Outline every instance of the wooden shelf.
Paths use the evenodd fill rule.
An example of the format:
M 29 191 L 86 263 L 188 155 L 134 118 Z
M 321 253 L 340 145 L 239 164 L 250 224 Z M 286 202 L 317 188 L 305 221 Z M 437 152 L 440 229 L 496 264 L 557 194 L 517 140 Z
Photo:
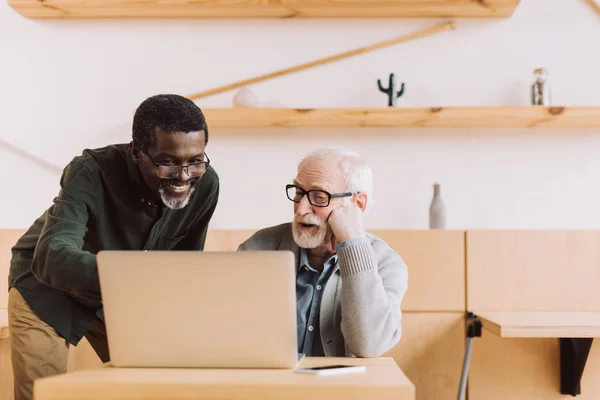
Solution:
M 233 1 L 221 0 L 131 0 L 8 0 L 8 4 L 20 14 L 29 18 L 506 18 L 512 15 L 521 0 L 388 0 L 255 0 L 239 0 Z
M 500 337 L 507 338 L 575 338 L 600 337 L 600 312 L 543 312 L 500 312 L 476 313 L 482 323 L 483 327 Z
M 277 108 L 209 108 L 203 109 L 206 116 L 209 128 L 382 128 L 522 128 L 526 127 L 575 128 L 600 127 L 600 107 L 553 107 L 531 106 L 515 106 L 511 107 L 456 107 L 434 108 L 335 108 L 309 109 Z

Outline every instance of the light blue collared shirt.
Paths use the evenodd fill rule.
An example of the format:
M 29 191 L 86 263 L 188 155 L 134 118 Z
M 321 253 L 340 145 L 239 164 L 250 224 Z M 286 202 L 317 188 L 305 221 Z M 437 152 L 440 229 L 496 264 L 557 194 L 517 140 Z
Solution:
M 322 296 L 325 287 L 330 277 L 334 273 L 338 258 L 336 253 L 325 261 L 322 274 L 309 265 L 307 250 L 301 247 L 299 264 L 297 269 L 296 288 L 297 312 L 298 353 L 303 353 L 309 357 L 324 356 L 323 348 L 320 335 L 320 328 L 319 319 Z M 345 247 L 361 243 L 369 240 L 365 238 L 357 238 L 337 244 L 336 249 L 338 252 Z

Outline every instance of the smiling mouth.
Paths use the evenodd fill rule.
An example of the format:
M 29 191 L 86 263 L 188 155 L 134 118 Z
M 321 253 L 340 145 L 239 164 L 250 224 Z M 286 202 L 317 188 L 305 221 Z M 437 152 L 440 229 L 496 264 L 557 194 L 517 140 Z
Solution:
M 312 224 L 300 223 L 299 222 L 299 226 L 304 229 L 308 229 L 316 227 L 317 225 Z
M 182 185 L 178 185 L 173 183 L 168 183 L 167 185 L 171 191 L 175 192 L 176 193 L 183 193 L 187 191 L 190 188 L 190 184 L 188 183 Z

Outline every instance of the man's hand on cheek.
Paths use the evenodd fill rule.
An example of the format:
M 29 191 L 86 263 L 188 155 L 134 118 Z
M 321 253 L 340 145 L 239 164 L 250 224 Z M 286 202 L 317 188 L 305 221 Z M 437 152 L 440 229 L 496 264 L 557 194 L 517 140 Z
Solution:
M 357 238 L 366 237 L 366 234 L 363 225 L 363 212 L 355 205 L 351 202 L 348 202 L 333 210 L 330 214 L 328 221 L 335 237 L 337 243 L 343 242 Z

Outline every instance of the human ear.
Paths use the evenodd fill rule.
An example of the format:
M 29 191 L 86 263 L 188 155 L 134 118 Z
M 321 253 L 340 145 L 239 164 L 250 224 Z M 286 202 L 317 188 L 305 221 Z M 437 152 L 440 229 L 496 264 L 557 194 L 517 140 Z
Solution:
M 131 143 L 131 156 L 133 160 L 136 164 L 140 164 L 142 156 L 142 152 L 141 149 L 132 142 Z
M 358 193 L 358 194 L 354 196 L 353 203 L 354 205 L 364 212 L 366 208 L 368 200 L 368 196 L 364 193 Z

